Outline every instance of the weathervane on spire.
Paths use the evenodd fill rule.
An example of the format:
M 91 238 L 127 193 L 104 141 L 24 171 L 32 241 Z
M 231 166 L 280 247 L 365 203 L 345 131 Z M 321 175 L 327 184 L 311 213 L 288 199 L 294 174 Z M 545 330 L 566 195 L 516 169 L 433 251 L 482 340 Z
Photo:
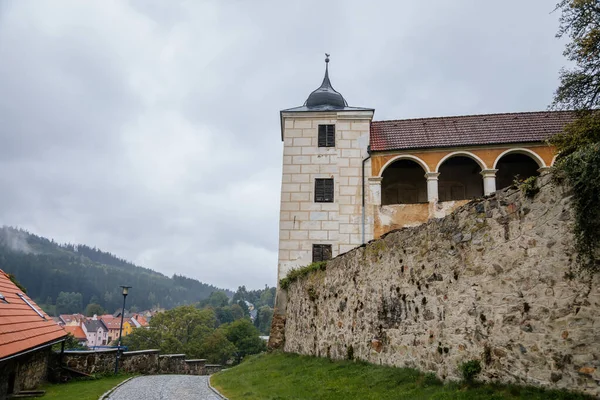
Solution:
M 326 57 L 325 62 L 328 63 L 329 63 L 329 60 L 330 54 L 325 53 Z

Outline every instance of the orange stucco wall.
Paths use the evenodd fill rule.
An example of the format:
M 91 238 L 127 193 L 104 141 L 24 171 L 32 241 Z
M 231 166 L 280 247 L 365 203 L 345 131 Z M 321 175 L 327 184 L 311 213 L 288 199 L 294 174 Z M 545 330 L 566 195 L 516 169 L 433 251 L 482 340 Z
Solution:
M 526 145 L 521 145 L 517 144 L 513 145 L 488 147 L 470 148 L 451 148 L 440 150 L 425 150 L 409 151 L 411 150 L 398 151 L 375 154 L 372 157 L 372 176 L 381 176 L 382 168 L 391 160 L 402 155 L 409 155 L 420 158 L 429 168 L 429 172 L 435 172 L 440 161 L 446 156 L 454 152 L 468 152 L 480 158 L 485 164 L 485 169 L 492 169 L 495 161 L 504 152 L 510 149 L 525 149 L 530 150 L 538 155 L 544 162 L 546 166 L 551 166 L 555 153 L 554 148 L 544 144 L 534 145 L 530 144 Z
M 376 239 L 380 237 L 384 234 L 393 230 L 411 226 L 416 226 L 426 222 L 431 218 L 440 218 L 449 214 L 459 207 L 467 203 L 470 200 L 460 200 L 456 201 L 441 202 L 434 204 L 430 203 L 410 204 L 399 204 L 380 206 L 374 206 L 374 238 Z
M 435 172 L 441 160 L 450 154 L 456 152 L 463 152 L 472 154 L 483 162 L 483 169 L 492 169 L 502 153 L 512 149 L 524 149 L 532 151 L 542 159 L 545 166 L 551 166 L 555 153 L 554 148 L 543 143 L 526 145 L 520 144 L 482 147 L 437 149 L 413 151 L 394 151 L 376 154 L 372 155 L 371 165 L 372 177 L 382 176 L 382 170 L 388 162 L 400 156 L 410 156 L 419 158 L 428 168 L 430 172 Z M 392 230 L 404 227 L 418 225 L 434 217 L 439 218 L 451 213 L 460 206 L 464 204 L 469 200 L 423 204 L 403 204 L 380 206 L 373 206 L 374 226 L 374 237 L 377 238 Z

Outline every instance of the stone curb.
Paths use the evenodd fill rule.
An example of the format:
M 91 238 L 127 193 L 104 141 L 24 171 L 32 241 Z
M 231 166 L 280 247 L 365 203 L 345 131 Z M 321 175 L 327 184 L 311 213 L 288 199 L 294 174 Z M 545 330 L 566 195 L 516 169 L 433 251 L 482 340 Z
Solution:
M 207 380 L 207 384 L 209 388 L 210 389 L 219 397 L 224 400 L 230 400 L 224 396 L 213 387 L 210 382 L 210 376 L 212 375 L 209 375 Z
M 118 388 L 136 377 L 130 377 L 109 390 L 102 395 L 99 399 L 100 400 L 107 400 L 109 399 L 111 394 L 118 389 Z

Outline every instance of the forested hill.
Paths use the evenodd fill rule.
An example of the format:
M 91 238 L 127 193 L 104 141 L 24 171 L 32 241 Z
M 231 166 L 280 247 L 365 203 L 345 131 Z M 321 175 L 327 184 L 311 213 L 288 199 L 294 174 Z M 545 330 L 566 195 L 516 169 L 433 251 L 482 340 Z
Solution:
M 175 275 L 171 278 L 152 270 L 138 266 L 104 251 L 84 245 L 61 244 L 16 228 L 2 227 L 0 231 L 0 268 L 6 272 L 14 274 L 16 278 L 27 290 L 27 294 L 47 310 L 53 310 L 55 305 L 59 307 L 56 311 L 64 313 L 83 312 L 89 303 L 98 304 L 108 312 L 112 313 L 120 307 L 123 299 L 119 285 L 133 286 L 127 299 L 127 306 L 140 310 L 149 309 L 155 306 L 170 308 L 180 305 L 194 303 L 206 298 L 214 291 L 223 290 L 184 276 Z M 231 291 L 224 290 L 230 296 L 234 295 Z

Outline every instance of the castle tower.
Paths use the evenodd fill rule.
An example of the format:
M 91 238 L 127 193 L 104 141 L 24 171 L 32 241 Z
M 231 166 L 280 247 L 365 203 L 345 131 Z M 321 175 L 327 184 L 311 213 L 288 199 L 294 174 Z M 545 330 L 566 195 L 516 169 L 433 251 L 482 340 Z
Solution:
M 327 54 L 325 75 L 321 86 L 312 92 L 302 106 L 280 111 L 282 136 L 284 143 L 279 242 L 278 280 L 284 278 L 290 269 L 305 266 L 313 262 L 329 259 L 360 245 L 373 238 L 373 226 L 367 198 L 363 199 L 369 192 L 367 179 L 370 175 L 370 164 L 368 152 L 370 125 L 375 110 L 369 108 L 349 107 L 343 96 L 332 87 L 328 71 L 329 56 Z

